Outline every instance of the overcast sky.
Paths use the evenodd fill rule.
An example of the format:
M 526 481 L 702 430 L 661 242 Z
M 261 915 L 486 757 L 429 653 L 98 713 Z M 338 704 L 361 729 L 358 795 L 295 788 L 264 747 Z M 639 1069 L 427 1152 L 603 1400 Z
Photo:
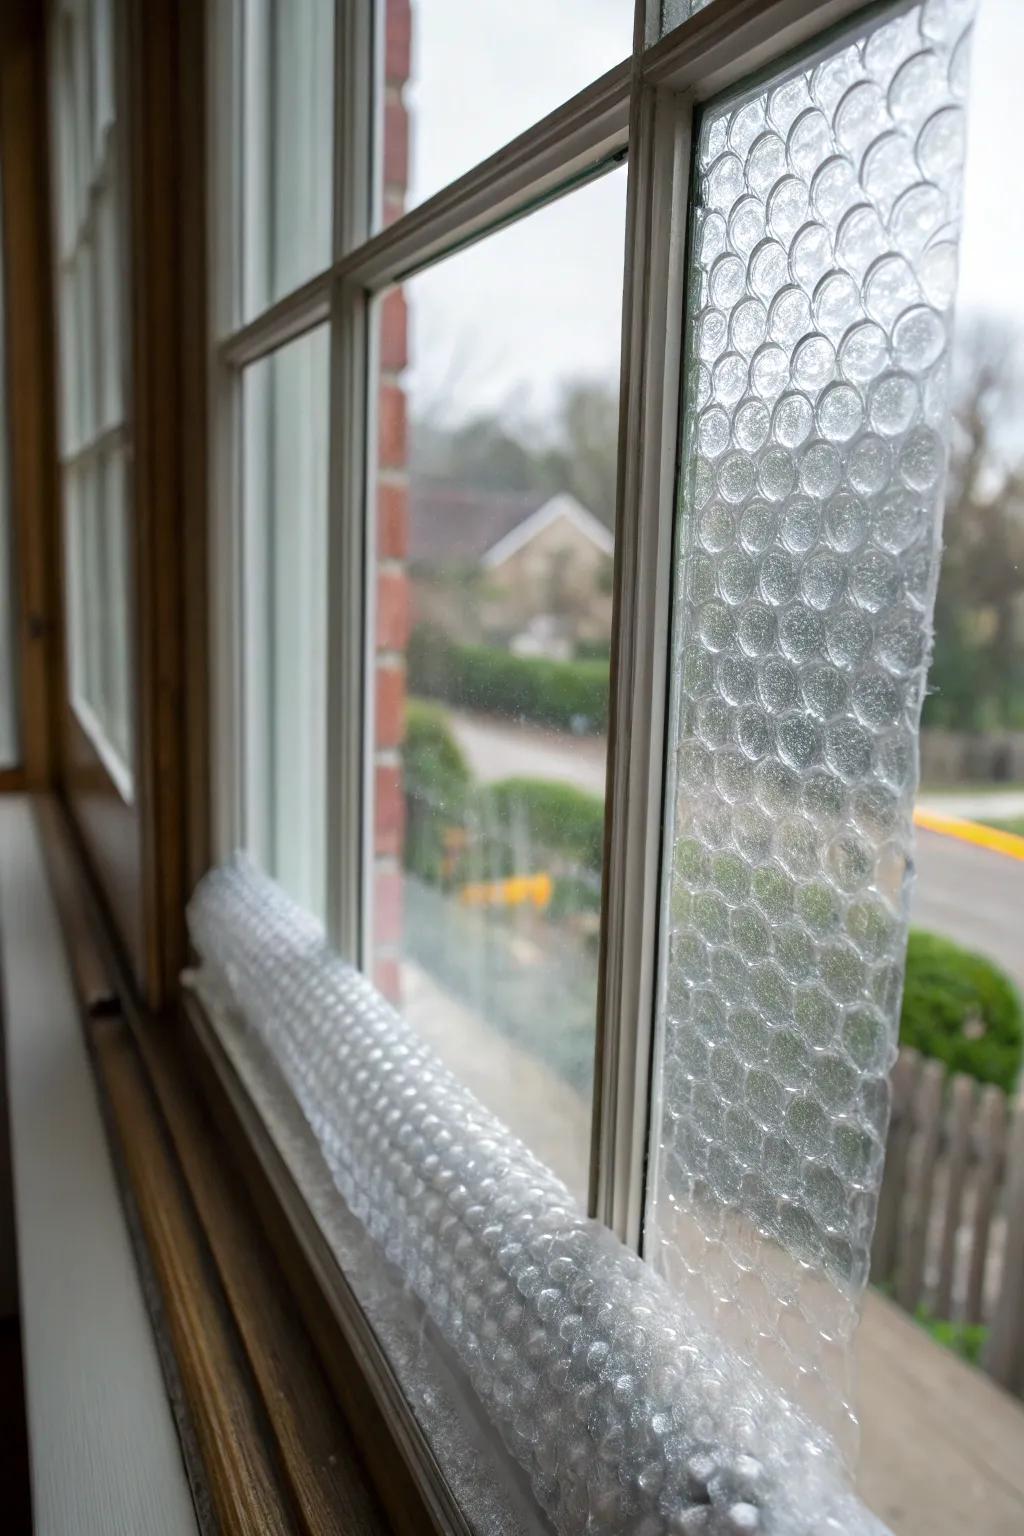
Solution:
M 408 381 L 414 408 L 451 419 L 499 407 L 522 420 L 541 419 L 556 399 L 560 380 L 577 376 L 614 378 L 618 364 L 626 176 L 621 169 L 409 281 L 413 355 Z M 409 92 L 413 136 L 410 204 L 430 194 L 496 149 L 626 55 L 630 45 L 632 0 L 518 0 L 514 6 L 489 6 L 484 27 L 480 0 L 419 0 L 414 9 L 414 79 Z M 980 309 L 1007 313 L 1024 327 L 1024 167 L 1015 130 L 1024 65 L 1024 0 L 980 0 L 973 54 L 964 235 L 961 254 L 960 313 Z

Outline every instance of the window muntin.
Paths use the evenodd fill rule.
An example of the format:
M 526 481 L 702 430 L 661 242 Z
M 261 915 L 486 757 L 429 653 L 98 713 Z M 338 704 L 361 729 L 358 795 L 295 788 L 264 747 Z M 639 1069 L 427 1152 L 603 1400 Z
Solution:
M 612 591 L 625 170 L 620 168 L 405 282 L 411 363 L 402 378 L 407 418 L 408 544 L 404 563 L 388 557 L 378 565 L 377 874 L 373 962 L 379 978 L 390 954 L 399 960 L 394 998 L 455 1072 L 586 1200 L 597 992 Z M 404 719 L 392 722 L 392 680 L 405 676 Z M 397 855 L 400 889 L 387 868 Z M 384 329 L 398 318 L 384 303 Z
M 53 17 L 51 97 L 54 130 L 59 429 L 67 607 L 68 676 L 73 709 L 125 801 L 133 799 L 134 692 L 129 644 L 132 622 L 132 523 L 128 485 L 128 437 L 124 383 L 126 364 L 122 301 L 126 269 L 122 187 L 121 125 L 116 114 L 115 15 L 111 4 L 60 8 Z
M 240 6 L 241 36 L 244 53 L 244 87 L 242 95 L 242 319 L 247 320 L 324 268 L 331 257 L 334 40 L 334 0 L 245 0 Z

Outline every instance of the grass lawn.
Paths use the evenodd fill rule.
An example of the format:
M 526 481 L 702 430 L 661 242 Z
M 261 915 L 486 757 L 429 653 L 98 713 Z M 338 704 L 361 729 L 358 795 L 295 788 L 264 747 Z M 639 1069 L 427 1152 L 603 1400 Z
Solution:
M 931 797 L 953 798 L 960 795 L 975 797 L 986 795 L 1014 794 L 1024 792 L 1024 783 L 1016 782 L 1002 782 L 987 781 L 979 783 L 934 784 L 928 783 L 921 783 L 918 790 L 918 796 Z
M 1004 819 L 984 818 L 982 824 L 990 826 L 998 830 L 1009 832 L 1024 837 L 1024 816 Z

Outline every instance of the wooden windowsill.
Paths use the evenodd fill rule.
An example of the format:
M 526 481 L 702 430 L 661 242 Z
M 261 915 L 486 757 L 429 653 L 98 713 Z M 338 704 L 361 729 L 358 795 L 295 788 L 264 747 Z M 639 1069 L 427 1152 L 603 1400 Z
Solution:
M 38 796 L 36 809 L 108 1128 L 156 1296 L 165 1354 L 169 1359 L 190 1475 L 216 1532 L 325 1536 L 340 1529 L 355 1536 L 426 1533 L 437 1528 L 351 1357 L 338 1340 L 311 1329 L 301 1283 L 269 1233 L 264 1191 L 254 1192 L 194 1070 L 188 1030 L 179 1012 L 156 1016 L 139 1006 L 121 965 L 58 801 Z M 324 1368 L 323 1349 L 332 1351 L 331 1370 Z
M 11 797 L 0 801 L 0 937 L 24 1352 L 35 1530 L 48 1536 L 66 1532 L 190 1536 L 197 1531 L 195 1514 L 103 1126 L 52 896 L 29 800 Z

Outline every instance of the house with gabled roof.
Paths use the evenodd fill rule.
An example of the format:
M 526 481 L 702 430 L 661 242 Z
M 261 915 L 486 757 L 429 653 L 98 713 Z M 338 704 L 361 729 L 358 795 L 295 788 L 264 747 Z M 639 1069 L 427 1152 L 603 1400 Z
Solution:
M 610 632 L 613 535 L 609 528 L 567 491 L 548 496 L 500 492 L 444 482 L 414 481 L 410 498 L 409 558 L 414 622 L 432 623 L 459 640 L 503 643 L 519 653 L 569 658 L 581 647 L 601 646 Z

